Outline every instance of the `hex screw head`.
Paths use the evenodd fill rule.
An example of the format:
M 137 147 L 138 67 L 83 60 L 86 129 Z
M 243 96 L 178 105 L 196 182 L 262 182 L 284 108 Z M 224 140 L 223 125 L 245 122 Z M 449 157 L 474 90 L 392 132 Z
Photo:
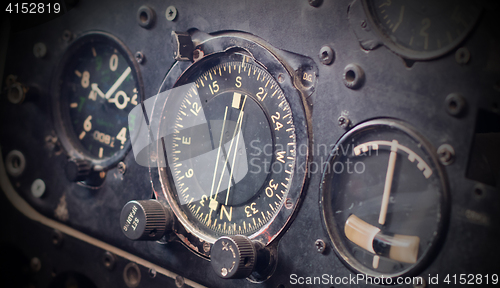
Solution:
M 322 64 L 327 65 L 333 63 L 335 56 L 335 54 L 332 48 L 326 45 L 320 49 L 319 56 L 319 58 Z
M 346 129 L 348 128 L 350 124 L 350 120 L 345 116 L 344 117 L 343 115 L 338 118 L 338 124 L 341 128 Z
M 145 58 L 144 54 L 140 51 L 137 51 L 134 56 L 137 62 L 137 63 L 142 64 L 145 62 Z
M 325 251 L 326 247 L 326 243 L 321 239 L 317 239 L 315 242 L 315 247 L 318 253 L 323 254 Z
M 172 5 L 172 6 L 167 7 L 165 14 L 168 21 L 174 21 L 176 19 L 177 15 L 177 11 L 176 7 Z
M 451 145 L 447 144 L 443 144 L 438 148 L 437 152 L 440 162 L 444 165 L 449 165 L 453 163 L 454 162 L 455 154 L 454 148 Z

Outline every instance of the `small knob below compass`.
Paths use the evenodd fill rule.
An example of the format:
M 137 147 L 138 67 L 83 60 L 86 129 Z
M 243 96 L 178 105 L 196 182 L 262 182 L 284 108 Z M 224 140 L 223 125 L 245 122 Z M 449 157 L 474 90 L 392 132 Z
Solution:
M 90 161 L 81 159 L 72 159 L 67 162 L 67 163 L 65 167 L 65 172 L 68 180 L 72 182 L 75 182 L 84 181 L 86 178 L 90 173 L 92 169 L 92 165 Z
M 236 235 L 234 236 L 224 236 L 219 238 L 214 244 L 211 250 L 211 264 L 216 274 L 225 279 L 239 279 L 248 277 L 254 271 L 257 255 L 256 247 L 250 239 L 242 235 Z

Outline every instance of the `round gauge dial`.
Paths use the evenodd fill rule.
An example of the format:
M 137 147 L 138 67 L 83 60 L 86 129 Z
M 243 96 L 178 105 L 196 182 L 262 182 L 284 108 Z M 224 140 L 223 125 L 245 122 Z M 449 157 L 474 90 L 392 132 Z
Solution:
M 267 227 L 281 210 L 288 195 L 295 171 L 296 157 L 296 138 L 294 118 L 289 103 L 275 78 L 249 56 L 238 54 L 228 54 L 223 53 L 210 56 L 181 76 L 177 84 L 194 83 L 187 93 L 177 97 L 173 104 L 168 103 L 168 111 L 175 111 L 174 130 L 170 137 L 166 137 L 164 144 L 174 189 L 166 196 L 182 224 L 209 243 L 213 243 L 218 236 L 238 234 L 251 236 Z
M 393 277 L 402 275 L 421 267 L 430 257 L 445 226 L 447 214 L 447 194 L 443 174 L 430 147 L 425 140 L 402 122 L 395 120 L 373 120 L 357 126 L 342 137 L 336 145 L 325 168 L 321 190 L 322 207 L 324 223 L 331 238 L 337 253 L 346 264 L 357 272 L 377 277 Z
M 84 158 L 92 160 L 96 164 L 107 166 L 123 157 L 126 151 L 130 148 L 127 117 L 131 109 L 140 102 L 141 97 L 139 77 L 130 53 L 117 38 L 105 33 L 100 32 L 86 34 L 75 41 L 65 53 L 59 73 L 57 87 L 56 111 L 64 127 L 61 129 L 66 139 L 63 143 L 69 151 L 75 153 L 76 158 Z
M 421 60 L 435 58 L 448 52 L 462 42 L 474 26 L 480 15 L 481 10 L 476 1 L 464 0 L 435 1 L 431 0 L 419 1 L 403 0 L 399 1 L 383 0 L 364 0 L 364 5 L 370 20 L 380 35 L 386 46 L 398 54 L 409 59 Z

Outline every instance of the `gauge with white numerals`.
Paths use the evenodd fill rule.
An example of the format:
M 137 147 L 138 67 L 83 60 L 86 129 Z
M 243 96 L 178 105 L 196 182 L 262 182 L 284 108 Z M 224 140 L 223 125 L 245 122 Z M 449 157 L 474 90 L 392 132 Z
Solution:
M 67 50 L 60 65 L 55 85 L 55 104 L 56 123 L 61 125 L 59 130 L 65 136 L 60 138 L 70 155 L 76 158 L 85 158 L 102 167 L 109 166 L 121 159 L 130 148 L 127 117 L 131 109 L 140 103 L 141 95 L 141 86 L 139 76 L 132 57 L 127 48 L 115 37 L 109 34 L 101 32 L 95 32 L 86 34 L 76 40 Z

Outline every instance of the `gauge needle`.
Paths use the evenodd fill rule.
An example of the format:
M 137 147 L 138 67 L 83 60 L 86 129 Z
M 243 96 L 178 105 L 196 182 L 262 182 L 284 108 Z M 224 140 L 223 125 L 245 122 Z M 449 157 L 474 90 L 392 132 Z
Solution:
M 246 103 L 246 96 L 243 102 L 235 127 L 233 135 L 231 139 L 229 150 L 227 151 L 227 155 L 230 155 L 233 147 L 235 137 L 236 137 L 238 130 L 238 126 L 240 128 L 243 117 L 244 111 L 243 111 L 245 103 Z M 221 174 L 215 194 L 215 198 L 214 199 L 216 198 L 222 182 L 224 174 Z M 227 167 L 227 164 L 229 160 L 229 156 L 228 156 L 225 161 L 223 167 Z M 229 177 L 229 181 L 231 181 L 233 168 L 232 170 L 231 168 L 231 173 Z M 228 186 L 228 190 L 227 193 L 229 193 L 230 189 L 230 182 L 229 182 Z M 224 202 L 227 203 L 227 202 L 228 201 Z M 236 147 L 235 150 L 237 149 Z
M 112 86 L 109 90 L 105 95 L 105 98 L 107 99 L 111 98 L 110 97 L 122 83 L 125 79 L 130 73 L 132 68 L 128 67 L 117 80 Z
M 97 92 L 98 95 L 103 98 L 106 98 L 105 94 L 100 90 L 97 83 L 92 83 L 91 86 L 93 91 Z
M 378 228 L 366 222 L 353 214 L 345 221 L 344 232 L 348 239 L 360 247 L 373 254 L 378 255 L 402 262 L 407 263 L 416 263 L 418 255 L 420 239 L 418 236 L 403 235 L 397 234 L 385 234 Z
M 215 180 L 217 172 L 218 165 L 220 154 L 223 138 L 225 125 L 226 121 L 227 115 L 228 106 L 226 106 L 225 112 L 223 120 L 222 130 L 221 132 L 218 150 L 214 172 L 211 189 L 210 196 L 211 198 L 213 194 L 214 184 L 215 186 Z
M 385 224 L 387 211 L 390 197 L 390 193 L 392 185 L 393 178 L 395 165 L 397 156 L 397 150 L 398 144 L 397 140 L 392 140 L 391 150 L 385 183 L 383 196 L 382 199 L 381 210 L 379 216 L 379 224 L 383 225 Z
M 239 143 L 241 128 L 242 124 L 243 112 L 242 110 L 240 113 L 241 120 L 240 118 L 239 124 L 239 128 L 238 126 L 234 129 L 238 129 L 239 131 L 237 135 L 237 138 L 234 153 L 233 159 L 231 167 L 231 170 L 228 181 L 228 186 L 226 196 L 225 205 L 227 206 L 229 196 L 231 187 L 231 179 L 233 178 L 234 168 L 236 166 L 234 166 L 237 155 L 238 143 Z

